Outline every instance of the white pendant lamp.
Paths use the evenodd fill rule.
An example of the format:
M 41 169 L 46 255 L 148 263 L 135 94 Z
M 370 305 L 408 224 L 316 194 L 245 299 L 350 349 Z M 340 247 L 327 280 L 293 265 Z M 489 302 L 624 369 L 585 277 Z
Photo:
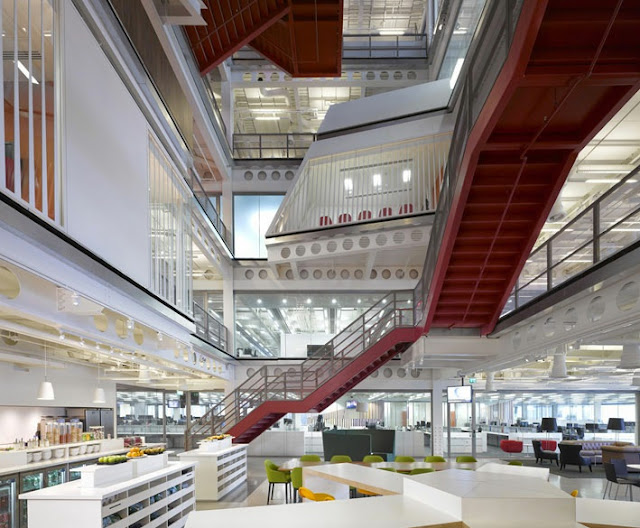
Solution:
M 566 353 L 559 348 L 554 353 L 552 366 L 550 374 L 550 378 L 566 378 L 568 377 L 566 361 Z
M 632 370 L 640 368 L 640 344 L 624 344 L 620 362 L 617 368 L 620 369 L 625 369 Z
M 45 343 L 44 347 L 45 353 L 45 363 L 44 361 L 45 374 L 44 381 L 42 381 L 39 387 L 37 398 L 38 400 L 51 401 L 55 400 L 54 390 L 51 382 L 48 381 L 47 376 L 47 347 Z
M 493 392 L 495 391 L 494 380 L 494 372 L 487 372 L 486 374 L 485 389 L 486 392 Z
M 100 370 L 98 367 L 98 385 L 95 389 L 94 391 L 93 402 L 95 404 L 102 404 L 106 403 L 106 398 L 104 389 L 100 387 Z
M 104 389 L 100 387 L 96 387 L 95 391 L 94 389 L 93 403 L 98 404 L 102 404 L 106 403 L 106 398 L 105 391 Z

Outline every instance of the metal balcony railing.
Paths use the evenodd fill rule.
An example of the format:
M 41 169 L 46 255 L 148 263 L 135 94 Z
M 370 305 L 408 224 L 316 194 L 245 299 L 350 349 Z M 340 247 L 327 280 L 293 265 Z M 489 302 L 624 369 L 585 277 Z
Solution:
M 613 256 L 640 239 L 640 183 L 638 179 L 640 175 L 640 166 L 590 205 L 576 217 L 532 251 L 502 312 L 502 316 L 530 302 L 571 278 L 585 271 L 597 263 Z
M 309 133 L 293 133 L 289 134 L 233 134 L 233 153 L 234 159 L 303 159 L 308 149 L 316 138 L 315 134 Z
M 523 2 L 523 0 L 491 0 L 487 4 L 479 22 L 473 40 L 453 92 L 452 101 L 458 101 L 458 113 L 443 178 L 441 190 L 423 270 L 422 276 L 414 292 L 417 304 L 417 319 L 424 325 L 426 321 L 429 292 L 445 230 L 456 191 L 460 182 L 467 174 L 460 174 L 460 167 L 470 133 L 507 58 L 511 45 Z
M 413 296 L 411 292 L 395 292 L 387 295 L 316 352 L 313 357 L 307 359 L 299 365 L 282 372 L 275 366 L 264 366 L 240 385 L 201 418 L 191 423 L 185 433 L 186 449 L 192 437 L 227 431 L 238 423 L 253 409 L 266 401 L 301 400 L 307 397 L 327 381 L 346 368 L 363 353 L 394 329 L 404 327 L 413 327 L 415 323 L 413 303 Z
M 219 321 L 206 310 L 194 302 L 193 305 L 194 317 L 196 328 L 196 335 L 217 348 L 228 353 L 228 329 Z
M 343 46 L 342 55 L 343 59 L 427 59 L 427 43 L 428 41 L 426 33 L 419 33 L 417 34 L 389 35 L 372 34 L 370 35 L 343 35 Z
M 233 235 L 231 230 L 224 223 L 210 200 L 199 179 L 194 172 L 190 171 L 185 179 L 193 194 L 195 200 L 200 206 L 232 254 L 234 250 L 233 241 Z

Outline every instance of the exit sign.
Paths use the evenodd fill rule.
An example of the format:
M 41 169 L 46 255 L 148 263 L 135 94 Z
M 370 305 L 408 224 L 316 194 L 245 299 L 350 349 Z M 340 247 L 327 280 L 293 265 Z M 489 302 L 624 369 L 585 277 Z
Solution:
M 468 382 L 471 384 L 475 384 L 477 380 L 475 379 L 477 378 L 468 378 Z

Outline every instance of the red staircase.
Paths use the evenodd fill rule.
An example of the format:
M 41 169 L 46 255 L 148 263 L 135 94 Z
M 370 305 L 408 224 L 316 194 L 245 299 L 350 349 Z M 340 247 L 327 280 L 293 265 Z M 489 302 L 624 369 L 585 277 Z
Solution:
M 457 180 L 450 184 L 450 200 L 427 302 L 425 332 L 433 327 L 448 328 L 461 327 L 478 328 L 483 335 L 493 329 L 545 221 L 579 152 L 640 87 L 640 2 L 628 0 L 524 0 L 517 25 L 509 34 L 512 42 L 505 62 L 485 100 L 476 101 L 470 79 L 486 79 L 479 66 L 475 72 L 476 57 L 466 59 L 474 73 L 465 75 L 465 92 L 456 128 L 466 125 L 469 129 L 466 145 L 456 129 L 451 151 L 462 146 L 463 152 L 450 157 L 449 176 Z
M 421 329 L 415 326 L 412 292 L 398 292 L 388 294 L 319 350 L 315 356 L 284 372 L 278 367 L 265 366 L 239 386 L 202 418 L 190 424 L 186 432 L 186 449 L 191 448 L 193 438 L 224 432 L 233 435 L 235 443 L 248 443 L 288 413 L 320 412 L 392 358 L 406 350 L 421 334 Z
M 201 12 L 207 26 L 186 26 L 186 33 L 202 74 L 206 74 L 244 46 L 249 45 L 294 77 L 316 77 L 339 76 L 341 72 L 342 42 L 342 0 L 236 0 L 230 1 L 204 0 L 206 7 Z

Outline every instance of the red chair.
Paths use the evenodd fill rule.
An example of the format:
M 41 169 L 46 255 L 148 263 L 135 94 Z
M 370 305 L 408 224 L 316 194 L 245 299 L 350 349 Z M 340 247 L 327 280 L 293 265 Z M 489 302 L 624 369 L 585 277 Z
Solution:
M 359 212 L 357 219 L 359 221 L 372 219 L 372 212 L 368 210 L 364 210 L 364 211 Z
M 399 212 L 398 214 L 402 215 L 403 214 L 408 214 L 413 213 L 413 204 L 405 204 L 400 207 Z
M 383 207 L 379 212 L 378 217 L 380 218 L 385 217 L 392 216 L 392 209 L 389 207 Z
M 514 440 L 504 439 L 500 441 L 500 448 L 503 452 L 508 453 L 522 453 L 523 449 L 523 442 Z
M 319 225 L 322 227 L 323 226 L 329 226 L 333 224 L 333 223 L 330 217 L 326 216 L 322 216 L 321 218 L 320 216 L 320 221 Z
M 541 447 L 543 450 L 552 451 L 556 451 L 557 447 L 557 441 L 553 440 L 541 440 Z
M 351 214 L 347 213 L 342 213 L 344 214 L 340 214 L 338 218 L 338 223 L 340 224 L 345 223 L 352 222 L 352 218 Z

